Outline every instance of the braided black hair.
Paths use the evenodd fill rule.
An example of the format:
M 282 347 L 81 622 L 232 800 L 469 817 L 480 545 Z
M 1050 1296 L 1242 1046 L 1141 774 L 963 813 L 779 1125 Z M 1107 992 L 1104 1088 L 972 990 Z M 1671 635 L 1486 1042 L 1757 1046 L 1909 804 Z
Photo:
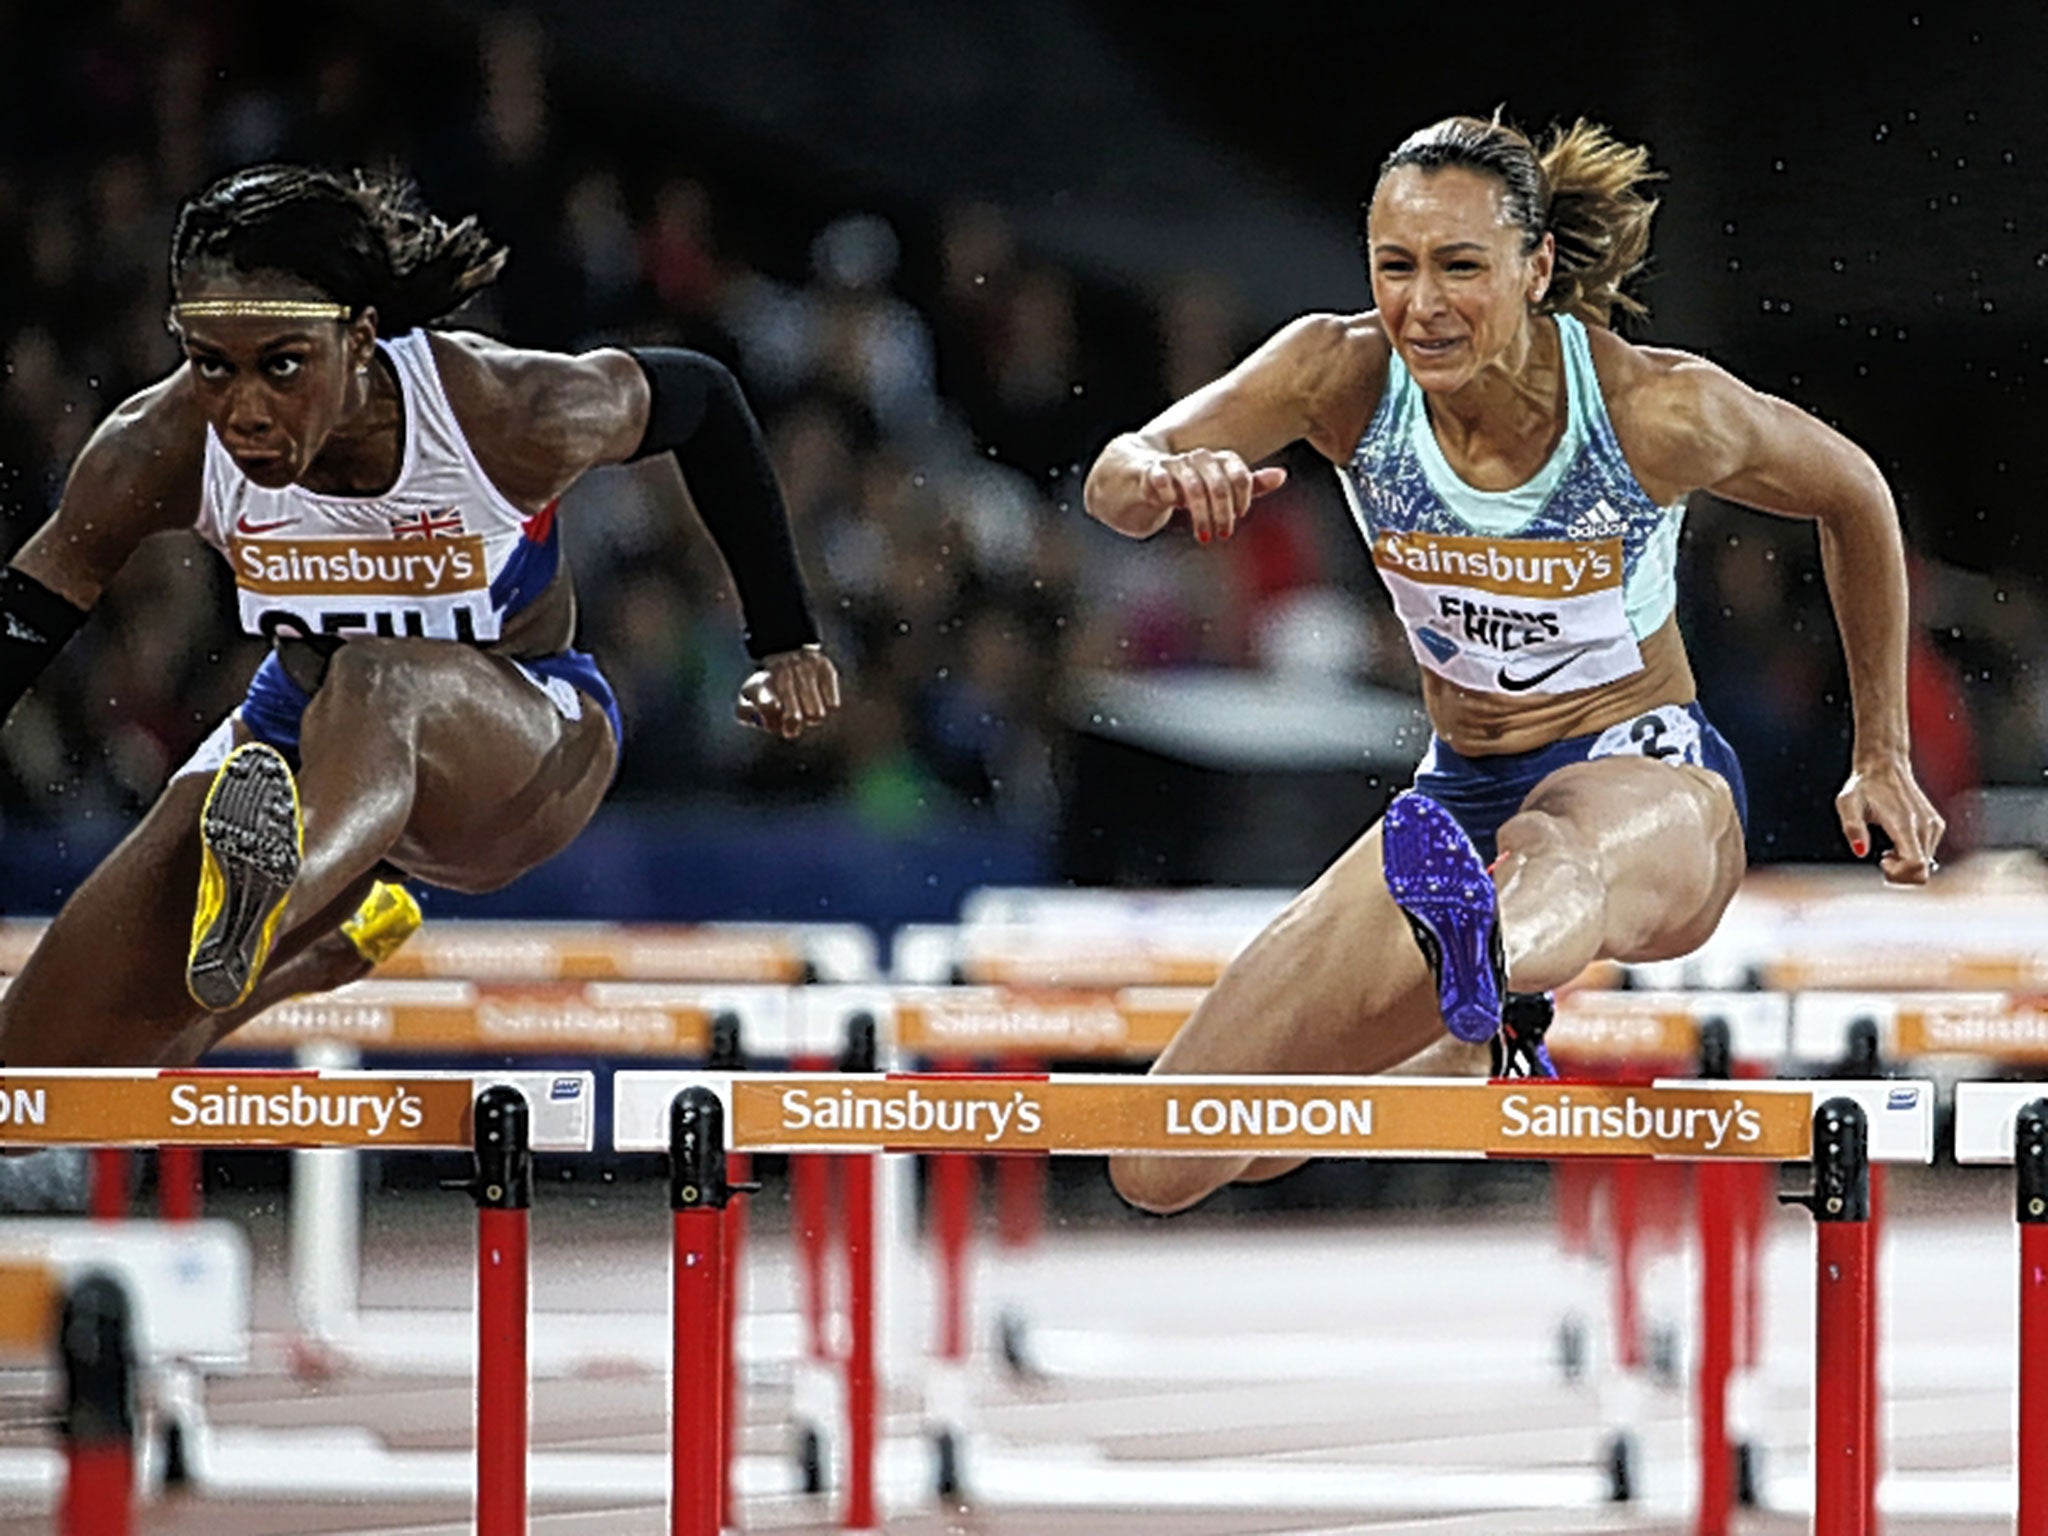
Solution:
M 241 272 L 278 271 L 297 277 L 357 313 L 374 306 L 382 332 L 391 336 L 440 320 L 497 277 L 509 252 L 486 234 L 473 216 L 451 225 L 427 207 L 415 183 L 401 175 L 360 170 L 342 172 L 285 164 L 266 164 L 234 171 L 187 200 L 180 210 L 172 239 L 171 274 L 174 293 L 185 271 L 215 261 Z

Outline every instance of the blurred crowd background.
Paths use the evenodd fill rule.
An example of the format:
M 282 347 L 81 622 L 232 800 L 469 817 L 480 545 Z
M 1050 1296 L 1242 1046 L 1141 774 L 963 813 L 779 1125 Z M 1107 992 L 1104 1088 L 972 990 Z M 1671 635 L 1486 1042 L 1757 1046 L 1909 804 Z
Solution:
M 676 342 L 732 364 L 763 418 L 850 707 L 832 730 L 794 750 L 731 725 L 731 697 L 746 668 L 726 579 L 672 472 L 645 468 L 592 475 L 565 507 L 584 633 L 620 692 L 630 734 L 608 824 L 624 839 L 692 827 L 739 839 L 743 863 L 806 871 L 838 847 L 842 883 L 883 880 L 899 917 L 985 878 L 1202 877 L 1199 860 L 1089 857 L 1117 829 L 1099 807 L 1155 795 L 1213 799 L 1226 765 L 1176 778 L 1164 761 L 1091 753 L 1103 673 L 1239 669 L 1305 710 L 1373 688 L 1413 697 L 1415 671 L 1327 472 L 1303 468 L 1229 546 L 1204 549 L 1175 534 L 1133 545 L 1089 523 L 1079 508 L 1079 477 L 1103 441 L 1228 367 L 1284 315 L 1235 268 L 1164 249 L 1140 276 L 1045 239 L 1049 209 L 980 190 L 922 197 L 833 177 L 745 118 L 682 109 L 563 46 L 564 11 L 453 5 L 315 7 L 286 27 L 254 0 L 128 0 L 112 5 L 0 7 L 0 54 L 16 63 L 0 111 L 0 544 L 14 549 L 55 507 L 69 462 L 104 413 L 177 360 L 164 326 L 167 239 L 178 200 L 226 168 L 271 159 L 403 165 L 444 215 L 475 213 L 513 252 L 504 280 L 460 322 L 535 347 Z M 83 860 L 132 822 L 199 739 L 236 701 L 259 653 L 233 630 L 225 568 L 192 537 L 158 539 L 126 571 L 91 624 L 0 733 L 0 860 L 11 873 L 0 907 L 43 911 L 76 867 L 34 863 L 55 847 Z M 1744 755 L 1758 861 L 1841 857 L 1830 805 L 1848 756 L 1845 684 L 1811 529 L 1699 500 L 1685 534 L 1682 615 L 1706 707 Z M 2048 767 L 2048 597 L 2024 541 L 1960 565 L 1916 532 L 1913 718 L 1921 770 L 1958 841 L 2025 839 L 2025 816 L 1985 817 L 1980 785 L 2039 793 Z M 1414 733 L 1360 745 L 1339 823 L 1362 827 L 1420 747 Z M 1852 399 L 1827 413 L 1884 458 L 1896 416 L 1860 423 Z M 701 915 L 714 915 L 719 863 L 679 875 Z M 1364 279 L 1292 307 L 1364 308 Z M 1922 485 L 1908 498 L 1909 529 L 1948 514 Z M 1131 42 L 1128 7 L 1105 6 L 1102 36 Z M 1493 104 L 1441 87 L 1433 114 Z M 576 888 L 556 883 L 531 903 L 574 906 Z M 757 876 L 742 904 L 783 902 Z M 944 166 L 947 126 L 932 122 L 930 156 Z M 1281 884 L 1311 869 L 1243 870 Z

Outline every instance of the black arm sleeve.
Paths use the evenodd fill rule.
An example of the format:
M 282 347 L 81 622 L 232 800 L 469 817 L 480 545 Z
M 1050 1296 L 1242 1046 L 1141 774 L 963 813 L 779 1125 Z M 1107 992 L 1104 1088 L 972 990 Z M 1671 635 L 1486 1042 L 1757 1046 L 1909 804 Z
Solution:
M 59 650 L 84 621 L 88 614 L 39 582 L 11 567 L 0 568 L 0 721 L 4 719 L 24 692 L 29 688 Z
M 649 380 L 651 395 L 646 433 L 634 459 L 673 451 L 700 514 L 735 581 L 743 611 L 747 649 L 756 659 L 818 641 L 819 635 L 810 610 L 785 508 L 759 427 L 733 375 L 713 357 L 679 348 L 642 348 L 629 351 Z

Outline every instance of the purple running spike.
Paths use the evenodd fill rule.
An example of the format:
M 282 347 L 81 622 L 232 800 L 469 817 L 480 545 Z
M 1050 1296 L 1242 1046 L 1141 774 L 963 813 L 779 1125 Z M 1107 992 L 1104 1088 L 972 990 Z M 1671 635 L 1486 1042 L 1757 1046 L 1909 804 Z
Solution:
M 1449 811 L 1426 795 L 1410 790 L 1394 798 L 1383 820 L 1383 869 L 1388 890 L 1406 918 L 1436 980 L 1442 1018 L 1449 1033 L 1463 1041 L 1476 1044 L 1490 1039 L 1500 1027 L 1506 980 L 1495 888 L 1475 848 Z

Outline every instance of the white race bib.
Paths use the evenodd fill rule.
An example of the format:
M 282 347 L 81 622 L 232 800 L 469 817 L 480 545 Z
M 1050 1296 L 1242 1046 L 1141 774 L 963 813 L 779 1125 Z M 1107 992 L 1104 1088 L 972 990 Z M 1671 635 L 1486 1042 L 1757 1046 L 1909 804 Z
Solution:
M 1616 680 L 1641 671 L 1642 659 L 1623 603 L 1624 553 L 1620 538 L 1575 541 L 1502 539 L 1389 531 L 1375 539 L 1372 555 L 1409 635 L 1419 665 L 1464 688 L 1495 693 L 1565 693 Z

